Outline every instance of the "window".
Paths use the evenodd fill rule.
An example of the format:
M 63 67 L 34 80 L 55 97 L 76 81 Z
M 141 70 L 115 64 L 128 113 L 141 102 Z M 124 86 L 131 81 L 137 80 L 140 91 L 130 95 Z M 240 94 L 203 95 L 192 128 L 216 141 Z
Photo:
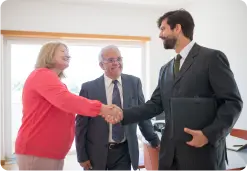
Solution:
M 29 74 L 34 68 L 34 67 L 36 60 L 35 58 L 41 47 L 41 45 L 37 44 L 11 44 L 11 80 L 11 126 L 12 124 L 11 133 L 11 137 L 12 141 L 11 142 L 12 152 L 14 152 L 15 142 L 18 130 L 21 124 L 22 114 L 22 101 L 21 103 L 22 92 L 23 86 L 26 79 Z
M 144 45 L 139 43 L 127 42 L 111 42 L 91 41 L 79 40 L 76 42 L 69 41 L 65 42 L 68 45 L 71 57 L 70 67 L 65 71 L 66 78 L 63 80 L 66 84 L 69 90 L 74 93 L 78 95 L 82 83 L 92 80 L 101 76 L 103 72 L 98 63 L 98 55 L 102 47 L 108 44 L 114 44 L 118 46 L 120 50 L 123 57 L 124 68 L 123 69 L 123 73 L 134 75 L 142 79 L 143 81 L 143 74 L 145 70 L 143 63 L 143 53 Z M 6 68 L 11 67 L 11 69 L 4 70 L 10 72 L 11 80 L 7 76 L 5 81 L 10 81 L 11 86 L 11 90 L 7 90 L 11 96 L 11 110 L 8 111 L 10 115 L 8 117 L 12 123 L 5 125 L 12 127 L 4 130 L 11 130 L 11 136 L 6 139 L 6 144 L 10 142 L 11 146 L 8 150 L 8 154 L 14 153 L 14 149 L 15 141 L 17 134 L 19 128 L 21 124 L 22 112 L 22 105 L 21 98 L 23 85 L 27 77 L 34 68 L 35 63 L 40 49 L 43 43 L 47 42 L 47 40 L 21 39 L 16 39 L 12 40 L 6 40 L 7 44 L 7 54 L 6 56 L 11 58 L 7 64 L 11 66 L 6 66 Z M 71 152 L 75 152 L 75 144 L 72 145 Z M 142 82 L 144 87 L 146 83 Z
M 98 59 L 98 55 L 102 47 L 103 46 L 76 46 L 70 45 L 69 48 L 70 54 L 72 58 L 70 63 L 70 67 L 65 71 L 66 79 L 65 77 L 64 81 L 72 93 L 79 94 L 80 88 L 82 83 L 92 80 L 99 77 L 99 76 L 103 74 L 103 72 L 99 65 Z M 120 46 L 119 48 L 123 57 L 124 68 L 123 69 L 123 73 L 130 74 L 134 75 L 140 78 L 142 77 L 142 70 L 141 72 L 142 66 L 141 67 L 142 59 L 142 48 L 140 47 L 122 47 Z M 136 68 L 134 72 L 132 68 Z

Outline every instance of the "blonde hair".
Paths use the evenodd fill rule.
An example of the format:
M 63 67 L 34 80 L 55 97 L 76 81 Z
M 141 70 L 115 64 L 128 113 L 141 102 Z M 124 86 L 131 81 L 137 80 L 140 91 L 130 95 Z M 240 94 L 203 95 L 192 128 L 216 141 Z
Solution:
M 62 45 L 66 47 L 68 49 L 67 45 L 61 42 L 57 42 L 57 41 L 55 42 L 49 42 L 43 45 L 41 49 L 40 50 L 35 66 L 36 70 L 38 68 L 46 68 L 50 69 L 54 68 L 54 64 L 53 60 L 55 52 L 58 47 Z M 65 77 L 64 72 L 63 74 L 63 70 L 58 76 L 61 78 Z

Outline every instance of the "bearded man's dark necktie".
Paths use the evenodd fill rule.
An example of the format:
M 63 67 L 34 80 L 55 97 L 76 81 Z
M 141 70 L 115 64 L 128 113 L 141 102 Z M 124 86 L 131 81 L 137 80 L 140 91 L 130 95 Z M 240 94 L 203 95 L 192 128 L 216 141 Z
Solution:
M 180 67 L 180 61 L 182 57 L 180 54 L 178 54 L 175 59 L 174 62 L 174 74 L 175 78 L 176 76 L 179 71 Z
M 112 138 L 115 142 L 119 143 L 123 140 L 124 136 L 124 130 L 123 126 L 119 123 L 115 124 L 113 124 L 112 127 Z M 119 80 L 114 80 L 113 83 L 114 85 L 112 97 L 112 104 L 114 104 L 121 108 L 122 108 L 121 103 L 121 101 L 119 89 L 117 85 L 118 81 Z

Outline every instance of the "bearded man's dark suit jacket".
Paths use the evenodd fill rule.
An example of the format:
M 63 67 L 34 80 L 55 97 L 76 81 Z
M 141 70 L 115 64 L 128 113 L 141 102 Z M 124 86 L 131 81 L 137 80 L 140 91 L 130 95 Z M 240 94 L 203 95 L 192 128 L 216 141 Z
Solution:
M 84 162 L 90 160 L 93 170 L 105 170 L 107 159 L 108 150 L 109 126 L 107 122 L 103 118 L 99 116 L 94 118 L 78 115 L 76 117 L 76 138 L 75 136 L 78 162 Z M 155 134 L 153 126 L 150 120 L 143 120 L 143 121 L 124 126 L 124 130 L 125 132 L 129 150 L 125 152 L 129 153 L 132 166 L 134 170 L 137 170 L 139 161 L 139 150 L 137 134 L 136 133 L 137 125 L 139 126 L 140 130 L 145 138 L 153 147 L 157 147 L 160 143 L 159 137 Z M 137 106 L 145 103 L 144 96 L 142 90 L 142 85 L 140 79 L 134 76 L 125 74 L 121 74 L 122 85 L 123 95 L 123 108 L 129 108 L 127 107 Z M 80 95 L 81 96 L 94 100 L 98 100 L 107 105 L 106 91 L 105 90 L 104 75 L 95 80 L 84 83 L 81 88 Z
M 243 103 L 236 83 L 227 58 L 221 51 L 211 49 L 203 47 L 195 43 L 189 53 L 176 77 L 174 79 L 174 59 L 170 61 L 162 67 L 160 71 L 158 85 L 152 95 L 151 99 L 143 105 L 136 107 L 123 110 L 124 116 L 122 124 L 127 124 L 136 122 L 145 119 L 151 118 L 164 111 L 166 126 L 161 139 L 161 147 L 159 157 L 159 170 L 172 169 L 207 170 L 216 169 L 225 169 L 227 157 L 225 142 L 225 138 L 229 133 L 239 117 Z M 170 100 L 175 97 L 194 98 L 215 98 L 217 105 L 214 120 L 210 125 L 202 129 L 203 134 L 208 138 L 209 143 L 200 148 L 191 147 L 184 142 L 178 142 L 173 139 L 174 135 L 174 128 L 178 123 L 173 123 L 170 107 Z

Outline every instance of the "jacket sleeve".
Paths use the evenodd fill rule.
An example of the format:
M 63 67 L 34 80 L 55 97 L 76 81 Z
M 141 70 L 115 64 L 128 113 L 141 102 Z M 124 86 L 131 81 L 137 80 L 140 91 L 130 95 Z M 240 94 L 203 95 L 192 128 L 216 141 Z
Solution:
M 121 122 L 123 125 L 140 122 L 141 121 L 153 118 L 154 116 L 158 115 L 163 112 L 162 102 L 161 98 L 160 89 L 160 79 L 162 75 L 163 71 L 163 66 L 160 72 L 159 81 L 158 85 L 152 95 L 151 99 L 145 103 L 141 105 L 126 109 L 123 109 L 123 119 Z
M 151 120 L 143 120 L 145 121 L 140 121 L 138 125 L 140 130 L 142 133 L 145 139 L 150 143 L 152 147 L 157 147 L 160 143 L 159 137 L 157 135 L 154 130 L 153 126 L 151 122 Z M 145 100 L 142 89 L 142 85 L 140 79 L 138 81 L 138 105 L 144 104 L 145 102 Z
M 53 71 L 49 70 L 41 70 L 37 72 L 35 76 L 33 88 L 42 96 L 53 105 L 60 109 L 69 113 L 84 115 L 89 116 L 96 116 L 100 113 L 101 107 L 102 104 L 98 101 L 94 100 L 90 100 L 86 98 L 82 97 L 79 96 L 69 92 L 65 85 L 61 82 L 59 78 Z
M 214 55 L 211 58 L 209 65 L 209 78 L 211 86 L 215 94 L 218 104 L 217 115 L 213 123 L 207 127 L 202 130 L 203 134 L 207 137 L 210 143 L 216 146 L 218 145 L 220 140 L 226 137 L 229 133 L 239 117 L 243 104 L 237 85 L 235 81 L 234 76 L 230 68 L 229 63 L 226 57 L 222 52 L 216 51 Z
M 77 159 L 79 163 L 84 162 L 88 160 L 89 160 L 86 148 L 86 143 L 87 135 L 88 125 L 90 121 L 90 117 L 78 115 L 77 114 L 76 118 L 75 139 L 77 155 Z M 80 96 L 88 98 L 88 94 L 86 89 L 85 88 L 83 84 L 80 91 Z

